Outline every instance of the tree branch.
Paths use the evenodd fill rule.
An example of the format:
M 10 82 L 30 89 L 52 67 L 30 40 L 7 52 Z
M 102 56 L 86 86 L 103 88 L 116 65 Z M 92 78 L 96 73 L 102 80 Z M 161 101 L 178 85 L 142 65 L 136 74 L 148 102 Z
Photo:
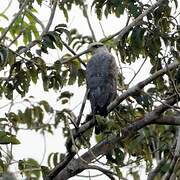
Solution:
M 108 38 L 104 38 L 101 42 L 105 42 L 115 37 L 116 36 L 118 36 L 117 39 L 118 40 L 124 36 L 124 34 L 126 34 L 132 27 L 137 25 L 142 19 L 144 17 L 154 9 L 165 1 L 166 0 L 160 0 L 158 1 L 153 5 L 149 8 L 143 13 L 137 17 L 134 21 L 127 26 L 123 28 L 123 29 L 112 35 L 107 37 Z M 90 49 L 88 49 L 68 59 L 60 61 L 63 63 L 66 63 L 75 59 L 79 57 L 84 54 L 88 53 Z
M 100 171 L 112 180 L 116 180 L 115 179 L 113 176 L 113 175 L 117 175 L 116 174 L 110 171 L 105 169 L 98 166 L 93 165 L 89 165 L 88 167 L 87 165 L 87 169 L 94 169 Z
M 86 102 L 87 98 L 88 91 L 87 88 L 83 99 L 83 100 L 80 111 L 78 116 L 76 124 L 78 128 L 82 117 L 82 116 Z
M 59 173 L 55 179 L 55 180 L 62 179 L 60 180 L 65 180 L 83 171 L 83 163 L 88 162 L 86 163 L 90 163 L 94 158 L 99 156 L 100 155 L 104 155 L 111 151 L 114 147 L 114 145 L 121 142 L 126 138 L 133 135 L 135 133 L 142 128 L 150 124 L 161 116 L 162 113 L 166 111 L 169 107 L 170 106 L 174 105 L 177 101 L 177 96 L 173 96 L 169 99 L 152 111 L 146 114 L 144 118 L 136 122 L 135 122 L 122 130 L 121 135 L 112 135 L 94 146 L 85 153 L 79 158 L 71 160 L 71 162 L 61 171 L 59 171 Z
M 154 180 L 155 176 L 158 174 L 162 167 L 166 162 L 165 158 L 164 160 L 163 158 L 162 161 L 161 159 L 155 169 L 152 170 L 149 174 L 147 180 Z
M 128 89 L 127 91 L 123 93 L 112 102 L 108 107 L 108 112 L 112 111 L 113 109 L 125 99 L 129 96 L 130 96 L 138 92 L 142 89 L 148 84 L 160 76 L 161 76 L 167 73 L 168 70 L 171 70 L 177 67 L 179 64 L 180 63 L 177 62 L 173 63 L 163 69 L 160 70 L 156 72 L 152 75 L 143 81 L 139 82 L 138 84 L 133 87 Z
M 180 128 L 178 128 L 178 132 L 177 139 L 176 148 L 175 149 L 174 156 L 170 164 L 170 168 L 169 166 L 167 173 L 165 175 L 164 180 L 168 180 L 172 178 L 171 177 L 173 174 L 175 167 L 180 156 Z
M 60 163 L 51 171 L 50 172 L 47 177 L 46 180 L 51 180 L 52 179 L 57 175 L 58 175 L 59 172 L 65 168 L 75 155 L 77 153 L 73 152 L 72 153 L 67 155 L 64 160 Z
M 95 33 L 94 32 L 91 24 L 90 21 L 87 11 L 87 4 L 86 6 L 83 2 L 83 13 L 86 19 L 90 30 L 94 41 L 96 42 L 97 40 L 96 41 Z
M 50 27 L 52 24 L 53 19 L 55 14 L 55 11 L 57 6 L 58 0 L 54 0 L 53 2 L 53 6 L 52 7 L 50 16 L 47 24 L 40 37 L 41 37 L 46 33 L 49 31 Z
M 112 111 L 116 106 L 120 104 L 123 100 L 127 98 L 127 97 L 132 95 L 138 91 L 139 91 L 152 81 L 158 77 L 161 76 L 167 72 L 167 68 L 168 69 L 171 70 L 175 68 L 180 64 L 177 62 L 169 65 L 168 68 L 167 67 L 156 72 L 148 78 L 143 81 L 139 82 L 138 84 L 133 87 L 128 89 L 127 91 L 123 93 L 112 102 L 108 107 L 108 112 Z M 86 120 L 86 123 L 84 124 L 80 127 L 78 129 L 74 129 L 73 131 L 73 135 L 74 139 L 75 139 L 80 136 L 86 131 L 94 126 L 95 122 L 90 120 Z M 70 138 L 66 143 L 67 147 L 71 147 L 72 143 Z M 156 120 L 156 123 L 158 124 L 162 123 L 160 121 Z M 166 119 L 166 123 L 168 123 L 168 119 Z M 86 119 L 89 119 L 89 117 L 88 115 Z M 174 124 L 175 123 L 175 119 L 171 119 L 174 120 Z M 178 124 L 177 120 L 176 121 Z M 165 103 L 164 105 L 166 105 Z
M 133 27 L 137 25 L 143 18 L 144 17 L 157 7 L 163 3 L 163 1 L 166 1 L 164 0 L 160 0 L 155 3 L 155 4 L 150 7 L 135 19 L 134 19 L 132 23 L 131 23 L 127 26 L 123 28 L 123 29 L 116 33 L 104 39 L 102 42 L 105 42 L 115 37 L 115 36 L 119 36 L 116 38 L 116 41 L 119 41 L 124 35 L 125 34 Z
M 12 25 L 14 24 L 16 20 L 20 15 L 25 8 L 29 1 L 30 0 L 26 0 L 22 5 L 19 11 L 12 20 L 8 27 L 6 28 L 5 29 L 2 33 L 2 34 L 0 38 L 0 43 L 4 37 L 5 37 Z
M 47 24 L 42 33 L 43 34 L 41 34 L 39 39 L 41 40 L 43 35 L 48 32 L 53 20 L 55 13 L 55 12 L 57 5 L 58 0 L 54 0 L 53 7 L 52 7 L 50 16 Z M 35 41 L 31 41 L 26 47 L 21 49 L 19 52 L 19 54 L 21 54 L 25 52 L 36 45 L 36 43 L 37 45 L 39 41 L 37 40 L 33 40 Z
M 152 124 L 167 125 L 178 125 L 179 127 L 180 123 L 180 117 L 176 116 L 163 116 L 159 118 L 154 121 L 153 122 Z
M 74 50 L 69 47 L 68 44 L 67 44 L 63 41 L 62 40 L 63 45 L 75 56 L 77 55 Z M 86 64 L 82 61 L 80 57 L 78 57 L 78 59 L 83 66 L 86 67 Z

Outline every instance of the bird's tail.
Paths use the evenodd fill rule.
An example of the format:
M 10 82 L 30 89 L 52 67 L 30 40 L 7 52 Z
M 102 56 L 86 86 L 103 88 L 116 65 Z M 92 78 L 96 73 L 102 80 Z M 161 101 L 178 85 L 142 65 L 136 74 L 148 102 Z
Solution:
M 95 114 L 96 114 L 94 110 L 92 111 L 93 119 L 94 123 L 95 121 L 95 134 L 100 134 L 101 131 L 100 126 L 99 126 L 97 121 L 96 118 Z
M 108 115 L 107 106 L 102 106 L 104 107 L 99 108 L 99 115 L 105 117 Z

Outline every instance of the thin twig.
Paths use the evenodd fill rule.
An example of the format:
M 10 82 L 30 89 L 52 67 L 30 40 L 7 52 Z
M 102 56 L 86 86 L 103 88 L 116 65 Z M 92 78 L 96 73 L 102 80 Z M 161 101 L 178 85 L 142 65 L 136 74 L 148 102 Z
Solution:
M 96 42 L 97 41 L 95 35 L 94 31 L 90 22 L 90 21 L 87 10 L 87 4 L 86 6 L 83 2 L 83 9 L 84 15 L 86 19 L 90 30 L 94 41 Z
M 146 10 L 145 12 L 140 15 L 130 24 L 121 30 L 114 34 L 102 40 L 102 42 L 105 42 L 115 37 L 116 36 L 118 36 L 117 40 L 118 39 L 119 39 L 124 36 L 124 34 L 128 32 L 132 27 L 137 25 L 139 21 L 141 21 L 143 17 L 144 17 L 150 12 L 158 6 L 164 1 L 166 0 L 159 0 L 159 1 Z M 68 59 L 62 60 L 61 61 L 62 63 L 66 63 L 75 59 L 79 57 L 84 54 L 88 53 L 91 50 L 89 49 L 86 50 Z M 35 40 L 37 41 L 33 41 L 28 44 L 27 47 L 22 49 L 19 53 L 21 54 L 25 52 L 29 49 L 36 45 L 39 41 Z M 58 5 L 57 4 L 57 0 L 55 1 L 54 2 L 54 6 Z M 50 15 L 50 19 L 52 19 L 51 17 Z M 46 32 L 41 33 L 43 34 Z M 47 30 L 47 28 L 44 29 Z
M 99 19 L 99 24 L 104 37 L 106 38 L 107 36 L 106 35 L 103 27 L 100 20 Z
M 1 13 L 1 14 L 5 14 L 5 13 L 9 8 L 12 2 L 12 0 L 10 0 L 7 6 Z
M 41 35 L 40 37 L 41 37 L 46 33 L 49 31 L 51 24 L 52 26 L 52 21 L 53 21 L 56 9 L 58 1 L 59 0 L 54 0 L 53 2 L 53 6 L 52 7 L 50 16 L 47 24 L 45 28 L 44 29 L 44 30 Z
M 26 29 L 25 28 L 21 30 L 19 34 L 15 37 L 16 38 L 12 40 L 7 47 L 7 48 L 11 48 L 9 47 L 14 44 L 20 37 L 25 31 Z
M 131 23 L 127 26 L 125 27 L 121 30 L 112 35 L 109 36 L 101 41 L 103 43 L 109 40 L 115 38 L 113 37 L 119 36 L 115 39 L 118 41 L 133 27 L 137 25 L 143 18 L 144 17 L 154 9 L 161 4 L 162 4 L 163 1 L 166 1 L 164 0 L 160 0 L 158 1 L 153 5 L 145 11 L 140 15 Z M 68 63 L 66 62 L 71 61 L 84 54 L 88 53 L 91 50 L 89 49 L 86 50 L 78 54 L 71 58 L 64 60 L 62 60 L 62 63 Z
M 148 78 L 143 81 L 139 82 L 138 84 L 133 87 L 128 89 L 127 91 L 123 93 L 112 102 L 108 107 L 108 112 L 112 111 L 113 109 L 129 96 L 131 96 L 138 91 L 138 92 L 152 81 L 158 77 L 163 75 L 163 74 L 167 73 L 167 68 L 170 70 L 176 68 L 179 64 L 180 63 L 176 62 L 169 65 L 165 68 L 160 70 L 156 72 Z M 90 120 L 84 124 L 79 128 L 74 131 L 73 130 L 73 135 L 74 139 L 78 138 L 80 136 L 86 131 L 91 128 L 95 125 L 95 122 Z M 163 104 L 167 101 L 163 102 L 162 101 L 162 105 L 167 106 L 169 108 L 171 108 L 169 104 Z M 70 141 L 68 143 L 71 147 L 72 142 Z
M 157 101 L 158 102 L 162 103 L 161 104 L 165 103 L 163 101 L 153 96 L 148 93 L 143 91 L 144 95 L 145 94 L 151 98 Z M 179 113 L 180 111 L 178 110 L 177 109 L 177 108 L 173 106 L 169 106 L 169 108 L 171 108 L 175 111 Z M 166 105 L 168 106 L 167 103 Z
M 118 42 L 124 35 L 125 34 L 132 28 L 138 24 L 138 22 L 140 22 L 143 18 L 144 17 L 148 14 L 154 9 L 159 6 L 159 5 L 163 3 L 163 1 L 167 1 L 165 0 L 160 0 L 158 1 L 153 5 L 150 7 L 135 19 L 134 19 L 132 23 L 131 23 L 127 26 L 123 28 L 123 29 L 108 37 L 101 42 L 105 42 L 117 36 L 118 36 L 116 39 Z
M 74 56 L 77 55 L 74 50 L 70 47 L 69 48 L 68 44 L 63 41 L 62 42 L 63 44 Z M 80 57 L 77 57 L 77 58 L 84 67 L 86 67 L 86 64 L 82 61 Z
M 141 70 L 147 59 L 146 57 L 143 62 L 136 73 L 135 74 L 128 84 L 128 86 L 129 86 L 138 74 Z
M 115 180 L 115 177 L 114 179 L 113 175 L 118 176 L 117 174 L 111 171 L 95 165 L 90 165 L 86 167 L 88 168 L 86 169 L 93 169 L 97 170 L 101 172 L 111 179 L 111 180 Z
M 82 116 L 86 102 L 87 98 L 88 91 L 86 88 L 86 90 L 82 104 L 80 111 L 78 116 L 76 124 L 78 128 L 82 117 Z
M 166 74 L 168 74 L 173 87 L 178 96 L 180 97 L 180 93 L 177 88 L 173 77 L 172 78 L 172 74 L 170 70 L 168 70 L 168 73 Z M 166 62 L 164 58 L 163 58 L 166 68 L 168 65 Z

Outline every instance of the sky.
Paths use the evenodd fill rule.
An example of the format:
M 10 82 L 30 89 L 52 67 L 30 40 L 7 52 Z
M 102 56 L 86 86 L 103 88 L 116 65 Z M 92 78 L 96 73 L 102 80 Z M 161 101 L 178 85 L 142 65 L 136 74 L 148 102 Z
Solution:
M 54 135 L 46 134 L 48 135 L 44 136 L 33 131 L 23 131 L 18 134 L 18 138 L 21 142 L 21 144 L 13 147 L 14 157 L 16 159 L 20 159 L 24 158 L 33 157 L 44 165 L 46 165 L 47 159 L 48 154 L 52 152 L 65 152 L 66 150 L 64 146 L 65 141 L 62 137 L 62 127 L 60 127 L 56 130 Z M 73 9 L 70 13 L 69 17 L 68 28 L 78 28 L 79 32 L 83 34 L 89 35 L 91 34 L 86 20 L 83 16 L 81 11 L 77 7 L 73 7 Z M 53 91 L 48 92 L 44 92 L 41 83 L 31 88 L 27 96 L 33 95 L 36 101 L 40 100 L 45 99 L 54 107 L 60 106 L 59 102 L 57 102 L 58 93 L 54 93 Z M 110 15 L 107 19 L 103 18 L 101 22 L 104 29 L 106 35 L 109 35 L 115 33 L 124 27 L 126 22 L 126 16 L 120 19 L 115 18 Z M 75 108 L 78 104 L 82 102 L 83 96 L 85 92 L 85 87 L 80 87 L 74 86 L 69 88 L 69 90 L 74 92 L 75 96 L 71 100 L 69 105 L 71 110 L 72 108 L 77 115 L 78 114 L 80 105 L 76 108 Z M 129 77 L 125 80 L 128 82 L 130 81 L 134 74 L 134 70 L 132 69 L 138 70 L 142 62 L 137 62 L 129 66 L 122 64 L 124 76 Z M 99 22 L 95 14 L 92 11 L 90 15 L 90 20 L 98 40 L 104 37 L 102 32 L 100 26 Z M 47 5 L 43 5 L 40 9 L 37 5 L 37 7 L 39 14 L 36 16 L 46 24 L 50 13 L 50 9 Z M 48 55 L 43 55 L 46 62 L 51 64 L 53 60 L 57 60 L 61 56 L 63 52 L 59 52 L 58 50 L 54 50 Z M 52 31 L 56 25 L 62 23 L 67 23 L 62 13 L 57 10 L 51 29 Z M 143 69 L 136 78 L 132 84 L 133 85 L 137 83 L 140 79 L 144 79 L 148 76 L 147 69 L 151 68 L 150 67 L 148 62 Z M 14 13 L 18 11 L 17 1 L 13 0 L 13 2 L 10 7 L 6 13 L 10 20 L 12 17 L 12 12 Z M 0 13 L 4 10 L 10 0 L 0 0 Z M 0 114 L 2 114 L 6 111 L 7 107 L 0 110 Z M 0 107 L 7 103 L 7 101 L 2 100 Z M 86 112 L 90 112 L 90 108 L 88 104 L 86 107 Z M 83 179 L 76 177 L 70 179 L 78 180 Z M 0 17 L 0 26 L 4 22 Z M 13 108 L 21 108 L 21 105 L 18 105 Z M 89 173 L 87 170 L 83 175 L 88 175 Z M 7 27 L 8 22 L 2 25 Z M 100 174 L 97 172 L 90 172 L 94 174 Z M 92 179 L 97 180 L 100 178 L 98 176 L 97 178 Z M 109 178 L 103 177 L 104 180 Z M 92 3 L 92 0 L 87 1 Z M 130 176 L 128 179 L 131 180 Z M 94 141 L 92 139 L 92 144 Z M 45 158 L 43 157 L 45 153 Z

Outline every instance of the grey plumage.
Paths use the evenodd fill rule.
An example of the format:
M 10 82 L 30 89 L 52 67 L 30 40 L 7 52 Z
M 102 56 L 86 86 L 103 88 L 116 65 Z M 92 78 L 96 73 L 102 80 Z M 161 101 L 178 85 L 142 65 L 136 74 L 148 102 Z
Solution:
M 105 46 L 104 47 L 102 43 L 95 43 L 89 46 L 92 51 L 94 53 L 87 64 L 86 75 L 86 79 L 88 91 L 88 98 L 90 101 L 93 114 L 99 114 L 104 117 L 108 114 L 107 110 L 107 106 L 113 101 L 116 96 L 117 86 L 117 68 L 116 63 L 114 57 L 110 54 Z

